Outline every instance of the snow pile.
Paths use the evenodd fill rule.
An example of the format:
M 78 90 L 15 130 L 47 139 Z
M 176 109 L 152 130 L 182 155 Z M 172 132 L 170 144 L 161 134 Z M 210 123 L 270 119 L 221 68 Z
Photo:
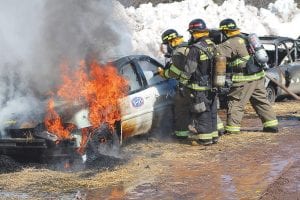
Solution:
M 136 9 L 132 7 L 127 8 L 126 11 L 127 16 L 124 17 L 132 30 L 132 44 L 134 48 L 132 51 L 151 55 L 162 59 L 162 55 L 159 51 L 159 47 L 161 40 L 161 33 L 168 28 L 174 28 L 188 40 L 190 34 L 186 31 L 190 21 L 196 18 L 201 18 L 205 20 L 208 27 L 211 28 L 217 28 L 221 20 L 229 17 L 234 19 L 243 32 L 254 32 L 260 35 L 276 35 L 287 36 L 295 38 L 300 35 L 300 13 L 296 3 L 292 0 L 278 0 L 273 4 L 269 4 L 269 9 L 259 9 L 252 6 L 245 5 L 244 0 L 227 0 L 220 7 L 211 0 L 187 0 L 180 2 L 176 2 L 168 4 L 159 4 L 154 8 L 151 3 L 141 5 L 140 7 Z

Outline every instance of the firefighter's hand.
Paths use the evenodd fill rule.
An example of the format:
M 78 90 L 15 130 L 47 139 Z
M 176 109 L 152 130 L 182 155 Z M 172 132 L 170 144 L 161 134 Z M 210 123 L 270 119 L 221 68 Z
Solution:
M 161 77 L 165 78 L 164 73 L 164 69 L 162 67 L 158 67 L 158 72 Z

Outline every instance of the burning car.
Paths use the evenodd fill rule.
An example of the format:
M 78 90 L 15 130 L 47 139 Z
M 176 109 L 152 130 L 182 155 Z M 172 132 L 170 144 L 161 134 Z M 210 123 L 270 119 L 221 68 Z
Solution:
M 154 130 L 163 130 L 163 133 L 171 132 L 172 126 L 173 102 L 172 97 L 174 93 L 176 82 L 173 80 L 165 80 L 157 74 L 158 67 L 164 67 L 159 62 L 149 56 L 141 55 L 133 55 L 120 58 L 110 63 L 108 67 L 100 67 L 97 63 L 91 64 L 90 68 L 83 67 L 78 71 L 74 73 L 77 77 L 72 81 L 69 77 L 64 77 L 64 86 L 60 88 L 56 94 L 60 98 L 47 101 L 47 113 L 39 118 L 45 121 L 38 120 L 33 122 L 22 123 L 16 120 L 11 122 L 6 129 L 6 137 L 0 138 L 0 153 L 20 158 L 30 157 L 51 160 L 60 157 L 67 157 L 71 160 L 77 156 L 86 155 L 87 159 L 94 159 L 99 154 L 108 154 L 118 148 L 124 139 L 137 135 L 148 133 Z

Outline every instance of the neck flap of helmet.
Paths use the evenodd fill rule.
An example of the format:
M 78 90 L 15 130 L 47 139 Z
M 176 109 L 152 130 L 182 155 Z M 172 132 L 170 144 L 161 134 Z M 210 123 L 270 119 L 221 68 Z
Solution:
M 237 30 L 225 30 L 223 31 L 226 36 L 228 37 L 232 37 L 240 34 L 241 33 L 239 29 Z
M 169 42 L 171 47 L 174 47 L 172 48 L 176 47 L 184 42 L 184 41 L 183 37 L 177 37 L 173 39 Z

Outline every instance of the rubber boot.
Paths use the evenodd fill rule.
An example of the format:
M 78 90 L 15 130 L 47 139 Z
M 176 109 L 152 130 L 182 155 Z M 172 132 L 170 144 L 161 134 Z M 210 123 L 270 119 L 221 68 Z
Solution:
M 277 133 L 279 132 L 278 127 L 264 127 L 263 130 L 263 132 Z

